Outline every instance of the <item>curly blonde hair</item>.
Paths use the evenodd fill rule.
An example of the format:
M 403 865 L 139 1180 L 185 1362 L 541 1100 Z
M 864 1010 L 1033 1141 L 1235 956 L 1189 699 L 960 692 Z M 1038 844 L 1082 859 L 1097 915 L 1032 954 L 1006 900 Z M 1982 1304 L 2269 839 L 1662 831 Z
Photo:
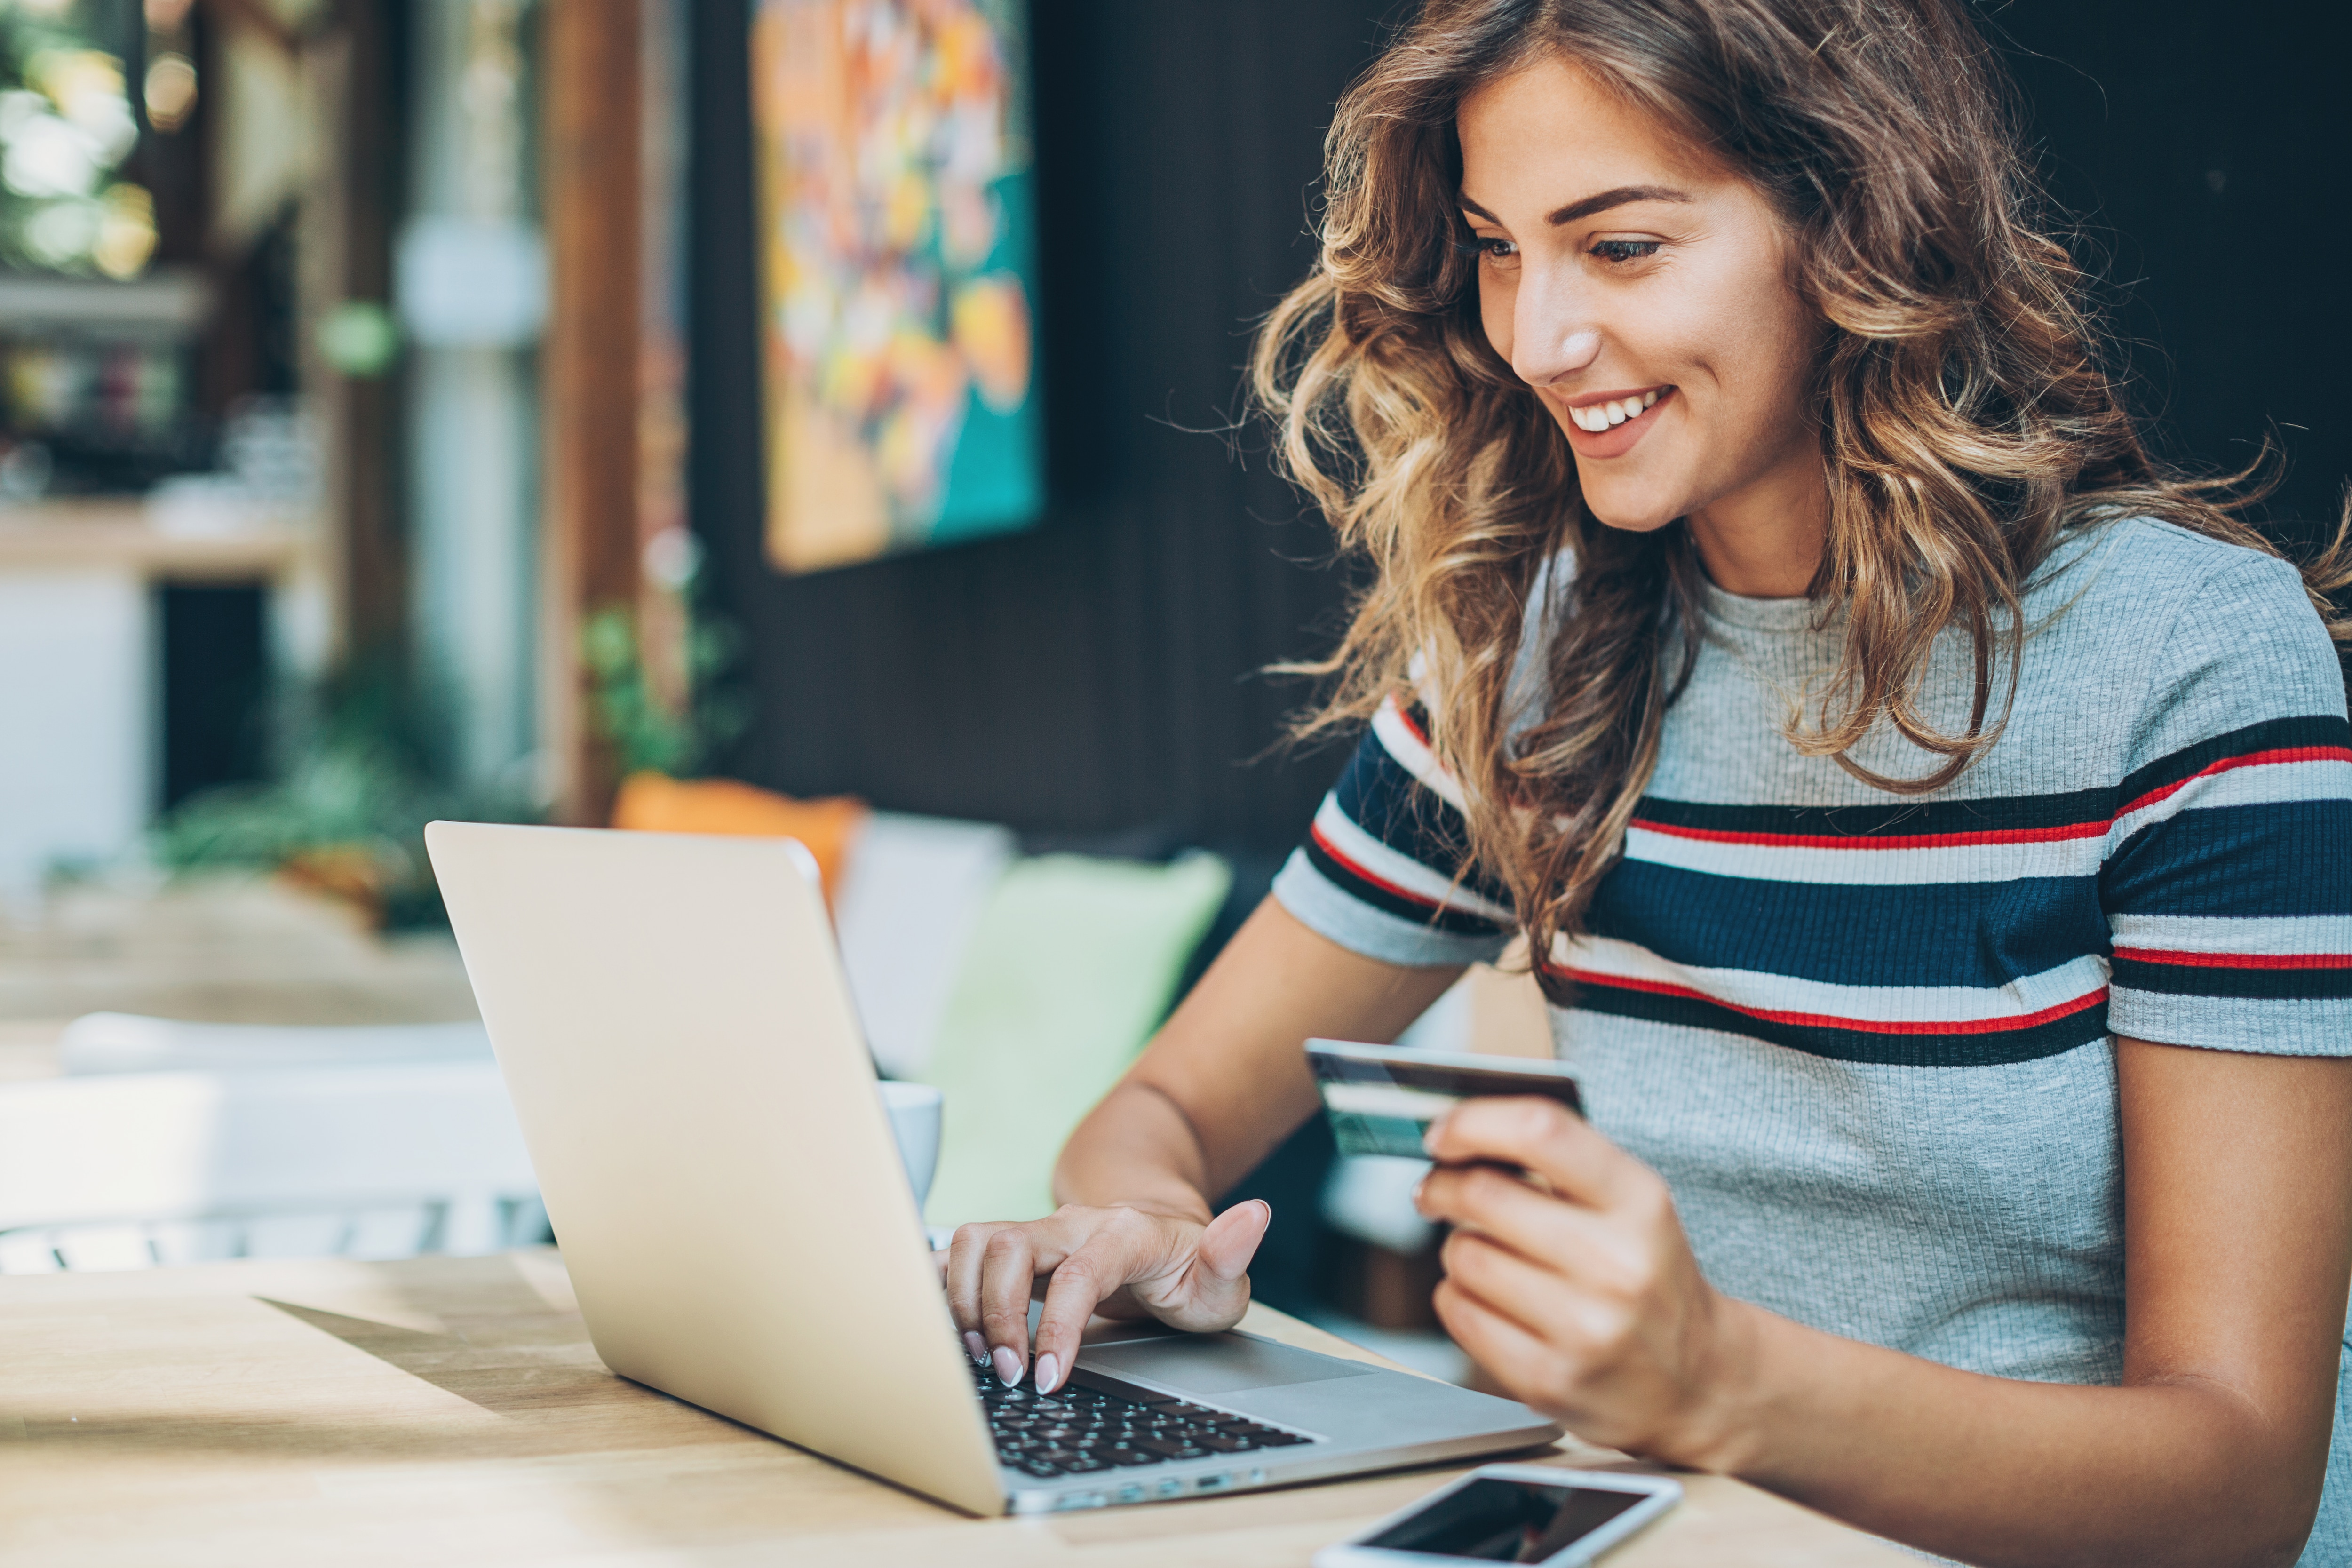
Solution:
M 1455 110 L 1479 86 L 1553 53 L 1646 110 L 1762 192 L 1792 237 L 1791 284 L 1827 328 L 1814 374 L 1830 503 L 1826 547 L 1810 592 L 1823 618 L 1844 612 L 1843 655 L 1818 708 L 1789 720 L 1790 742 L 1884 790 L 1919 794 L 1947 786 L 2000 737 L 2015 688 L 2021 584 L 2069 527 L 2126 516 L 2152 516 L 2254 551 L 2272 547 L 2239 516 L 2248 477 L 2190 479 L 2154 459 L 2118 396 L 2078 266 L 2042 223 L 2042 198 L 2023 154 L 2006 74 L 1958 0 L 1430 0 L 1341 100 L 1328 134 L 1320 258 L 1260 331 L 1252 384 L 1277 429 L 1279 458 L 1374 573 L 1333 656 L 1298 668 L 1337 679 L 1304 733 L 1362 719 L 1390 697 L 1423 693 L 1434 752 L 1465 785 L 1470 859 L 1510 894 L 1538 964 L 1575 932 L 1654 770 L 1664 715 L 1696 652 L 1703 577 L 1683 524 L 1643 535 L 1606 528 L 1580 505 L 1572 455 L 1555 422 L 1486 339 L 1459 195 Z M 1548 711 L 1512 741 L 1503 710 L 1538 571 L 1562 548 L 1574 555 L 1573 604 L 1548 647 Z M 1949 628 L 1964 630 L 1975 651 L 1968 725 L 1946 733 L 1926 716 L 1930 652 Z M 1937 760 L 1922 777 L 1885 777 L 1852 760 L 1852 748 L 1882 724 Z M 2329 601 L 2352 577 L 2344 529 L 2304 574 L 2332 636 L 2352 633 Z

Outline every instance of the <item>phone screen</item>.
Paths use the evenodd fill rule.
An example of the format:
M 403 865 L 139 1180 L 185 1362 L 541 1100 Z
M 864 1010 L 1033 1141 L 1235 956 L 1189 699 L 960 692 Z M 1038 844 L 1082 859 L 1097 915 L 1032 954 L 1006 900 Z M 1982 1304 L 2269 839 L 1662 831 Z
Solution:
M 1540 1484 L 1483 1477 L 1359 1544 L 1389 1551 L 1507 1563 L 1539 1563 L 1563 1551 L 1591 1532 L 1644 1500 L 1645 1493 Z

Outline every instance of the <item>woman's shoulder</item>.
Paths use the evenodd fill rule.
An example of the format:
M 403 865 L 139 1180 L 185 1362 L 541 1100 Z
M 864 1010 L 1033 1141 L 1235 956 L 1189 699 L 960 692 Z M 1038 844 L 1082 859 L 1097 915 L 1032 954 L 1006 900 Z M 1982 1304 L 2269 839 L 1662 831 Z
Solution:
M 2216 538 L 2156 518 L 2134 517 L 2074 529 L 2063 539 L 2028 581 L 2025 603 L 2030 636 L 2055 635 L 2064 643 L 2131 646 L 2137 662 L 2163 662 L 2168 656 L 2195 657 L 2212 651 L 2210 643 L 2255 645 L 2334 666 L 2328 637 L 2294 564 L 2269 552 Z
M 2200 595 L 2220 587 L 2262 599 L 2308 605 L 2296 568 L 2268 552 L 2214 537 L 2161 519 L 2137 516 L 2084 524 L 2065 532 L 2028 581 L 2028 598 L 2051 610 L 2081 605 L 2113 611 L 2178 609 Z
M 2045 671 L 2067 671 L 2066 683 L 2113 705 L 2105 717 L 2137 733 L 2137 752 L 2158 749 L 2266 721 L 2340 716 L 2345 712 L 2345 683 L 2335 648 L 2294 564 L 2271 553 L 2151 518 L 2131 518 L 2078 531 L 2063 542 L 2031 585 L 2026 608 Z

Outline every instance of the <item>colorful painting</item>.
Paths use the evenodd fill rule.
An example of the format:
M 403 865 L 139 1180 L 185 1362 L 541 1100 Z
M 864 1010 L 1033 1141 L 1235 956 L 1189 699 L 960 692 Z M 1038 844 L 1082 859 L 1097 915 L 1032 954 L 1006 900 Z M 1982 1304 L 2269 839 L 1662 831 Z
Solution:
M 1034 369 L 1033 172 L 1026 98 L 1023 0 L 759 0 L 752 25 L 753 103 L 759 157 L 769 557 L 783 572 L 822 570 L 898 551 L 1021 528 L 1035 521 L 1043 496 L 1040 410 Z

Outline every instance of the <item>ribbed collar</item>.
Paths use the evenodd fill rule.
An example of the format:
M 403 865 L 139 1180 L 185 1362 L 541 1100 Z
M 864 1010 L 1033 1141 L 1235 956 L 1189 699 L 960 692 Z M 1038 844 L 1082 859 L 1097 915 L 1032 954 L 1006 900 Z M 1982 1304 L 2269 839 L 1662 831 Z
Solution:
M 1709 623 L 1751 630 L 1776 633 L 1801 633 L 1811 630 L 1822 607 L 1809 597 L 1774 598 L 1752 597 L 1730 594 L 1709 582 L 1703 584 L 1703 607 Z
M 2061 612 L 2087 585 L 2075 573 L 2076 567 L 2095 566 L 2095 548 L 2112 544 L 2122 531 L 2116 523 L 2103 521 L 2071 529 L 2062 535 L 2022 587 L 2031 629 L 2032 617 Z M 1730 594 L 1710 582 L 1702 583 L 1703 610 L 1711 626 L 1769 634 L 1800 634 L 1812 631 L 1822 605 L 1808 597 L 1760 598 Z M 1843 608 L 1831 616 L 1826 629 L 1835 629 L 1843 619 Z

